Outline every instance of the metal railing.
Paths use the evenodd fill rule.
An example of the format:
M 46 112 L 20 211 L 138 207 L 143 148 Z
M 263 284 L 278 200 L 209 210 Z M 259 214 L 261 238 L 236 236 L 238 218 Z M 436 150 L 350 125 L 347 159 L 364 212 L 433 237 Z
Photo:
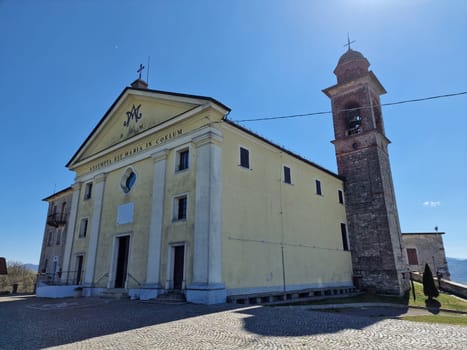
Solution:
M 37 284 L 56 285 L 78 285 L 84 283 L 84 270 L 79 271 L 74 270 L 70 271 L 61 271 L 54 273 L 46 273 L 42 272 L 37 274 Z M 94 287 L 102 287 L 107 288 L 109 276 L 108 272 L 97 278 L 93 284 Z M 138 286 L 144 285 L 131 274 L 127 272 L 127 282 L 132 281 Z
M 67 214 L 64 212 L 61 212 L 57 213 L 53 213 L 48 215 L 47 218 L 47 224 L 54 227 L 57 227 L 61 225 L 65 225 L 67 221 Z
M 108 271 L 107 273 L 105 273 L 101 276 L 95 281 L 94 286 L 99 287 L 107 287 L 107 282 L 105 283 L 100 284 L 103 279 L 106 278 L 108 279 L 109 275 Z
M 134 281 L 138 286 L 142 286 L 142 282 L 141 284 L 134 276 L 129 273 L 127 273 L 127 277 L 128 277 Z
M 54 273 L 50 273 L 42 272 L 37 274 L 37 284 L 41 283 L 49 285 L 67 285 L 82 284 L 84 275 L 84 270 L 79 271 L 75 270 L 71 271 L 59 271 Z

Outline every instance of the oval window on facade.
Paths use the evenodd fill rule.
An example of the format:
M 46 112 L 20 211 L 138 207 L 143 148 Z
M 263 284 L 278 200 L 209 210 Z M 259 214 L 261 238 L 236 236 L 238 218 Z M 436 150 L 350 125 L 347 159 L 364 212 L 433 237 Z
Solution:
M 129 193 L 135 184 L 136 180 L 136 174 L 133 170 L 132 168 L 128 168 L 125 172 L 123 176 L 120 184 L 122 189 L 124 193 Z

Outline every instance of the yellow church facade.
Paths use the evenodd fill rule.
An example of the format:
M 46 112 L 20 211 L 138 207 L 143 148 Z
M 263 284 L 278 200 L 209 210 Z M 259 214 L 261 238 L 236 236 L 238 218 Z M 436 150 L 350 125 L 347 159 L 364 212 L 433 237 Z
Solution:
M 286 291 L 352 287 L 352 268 L 343 193 L 343 180 L 333 173 L 274 144 L 227 119 L 230 109 L 213 98 L 150 90 L 143 81 L 137 80 L 120 95 L 66 166 L 77 174 L 73 190 L 61 279 L 83 286 L 85 295 L 99 295 L 107 290 L 124 289 L 134 298 L 151 299 L 173 290 L 184 293 L 188 301 L 208 304 L 225 302 L 229 296 Z

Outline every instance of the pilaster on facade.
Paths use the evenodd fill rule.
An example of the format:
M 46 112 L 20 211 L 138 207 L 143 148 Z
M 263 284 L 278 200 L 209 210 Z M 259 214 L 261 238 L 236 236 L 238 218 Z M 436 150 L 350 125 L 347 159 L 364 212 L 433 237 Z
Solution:
M 215 144 L 220 145 L 223 141 L 223 137 L 221 131 L 212 127 L 208 126 L 205 127 L 199 131 L 199 135 L 194 137 L 192 141 L 195 145 L 197 149 L 201 148 L 203 145 L 208 144 Z
M 152 154 L 151 153 L 152 160 L 153 158 L 154 163 L 158 163 L 156 162 L 167 160 L 169 152 L 169 150 L 168 149 L 164 149 L 162 150 L 161 150 Z
M 90 285 L 93 283 L 98 242 L 100 226 L 102 208 L 103 204 L 103 197 L 104 191 L 106 174 L 102 173 L 95 176 L 94 181 L 95 194 L 94 198 L 93 207 L 93 211 L 91 221 L 89 242 L 86 260 L 86 264 L 84 280 L 85 285 Z
M 166 175 L 168 151 L 169 150 L 165 149 L 151 155 L 154 162 L 153 187 L 152 196 L 151 217 L 149 237 L 145 287 L 158 289 L 161 288 L 160 282 L 161 252 L 162 236 L 164 213 L 164 209 L 166 182 Z
M 80 194 L 81 184 L 80 182 L 76 182 L 76 183 L 72 185 L 73 192 L 72 196 L 72 200 L 69 217 L 67 225 L 66 240 L 63 262 L 63 267 L 62 282 L 66 284 L 68 280 L 74 276 L 74 272 L 70 271 L 71 261 L 71 253 L 75 237 L 74 236 L 74 232 L 76 223 L 76 219 L 78 210 L 78 206 Z
M 221 146 L 222 138 L 221 132 L 213 128 L 208 128 L 205 133 L 197 137 L 193 141 L 196 147 L 196 166 L 195 211 L 193 278 L 192 283 L 187 289 L 187 300 L 194 302 L 209 303 L 218 303 L 225 302 L 226 296 L 225 286 L 222 282 L 222 150 Z

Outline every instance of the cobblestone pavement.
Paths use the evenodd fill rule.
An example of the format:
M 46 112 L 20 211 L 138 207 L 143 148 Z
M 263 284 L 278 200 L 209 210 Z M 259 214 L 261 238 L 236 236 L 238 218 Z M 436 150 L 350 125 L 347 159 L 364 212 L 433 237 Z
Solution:
M 386 319 L 316 311 L 293 307 L 266 307 L 254 306 L 241 308 L 230 305 L 209 306 L 185 304 L 181 305 L 170 305 L 124 300 L 108 300 L 93 298 L 51 300 L 35 298 L 12 298 L 0 297 L 0 349 L 32 349 L 45 348 L 70 349 L 353 349 L 467 349 L 467 327 L 409 322 L 390 318 Z

